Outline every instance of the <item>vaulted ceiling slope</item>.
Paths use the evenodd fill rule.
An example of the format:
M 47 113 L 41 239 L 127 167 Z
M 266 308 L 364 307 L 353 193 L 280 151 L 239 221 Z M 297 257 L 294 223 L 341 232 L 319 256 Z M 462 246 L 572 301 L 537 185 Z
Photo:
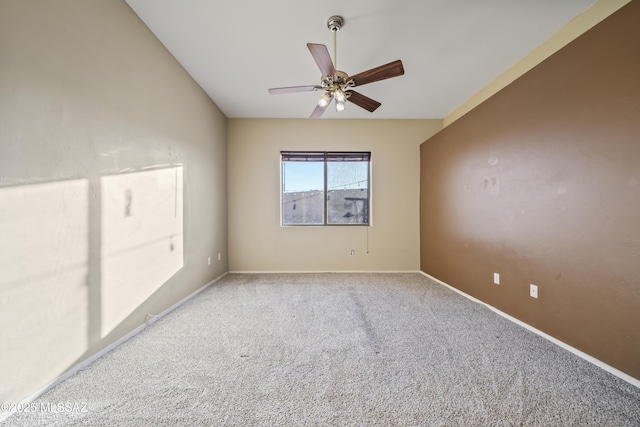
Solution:
M 364 86 L 358 92 L 383 103 L 373 114 L 350 103 L 341 114 L 329 107 L 323 118 L 404 118 L 408 119 L 443 118 L 595 2 L 591 0 L 330 0 L 321 1 L 280 0 L 269 2 L 258 0 L 231 1 L 191 0 L 126 0 L 129 5 L 229 118 L 306 118 L 311 114 L 321 93 L 309 92 L 272 96 L 266 89 L 273 87 L 319 84 L 321 75 L 305 43 L 325 43 L 333 57 L 333 37 L 325 22 L 331 15 L 341 15 L 345 23 L 337 35 L 337 68 L 351 75 L 399 59 L 403 60 L 405 75 Z

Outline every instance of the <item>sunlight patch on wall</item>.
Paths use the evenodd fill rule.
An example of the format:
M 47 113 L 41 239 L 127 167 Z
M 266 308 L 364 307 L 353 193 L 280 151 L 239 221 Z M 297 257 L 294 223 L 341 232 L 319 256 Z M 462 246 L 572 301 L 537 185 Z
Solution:
M 102 260 L 101 265 L 101 312 L 102 338 L 110 332 L 183 267 L 183 166 L 101 177 Z
M 88 346 L 88 291 L 87 287 L 88 265 L 88 181 L 83 179 L 0 188 L 0 401 L 8 401 L 9 396 L 22 395 L 41 387 L 55 374 L 63 372 L 85 352 Z

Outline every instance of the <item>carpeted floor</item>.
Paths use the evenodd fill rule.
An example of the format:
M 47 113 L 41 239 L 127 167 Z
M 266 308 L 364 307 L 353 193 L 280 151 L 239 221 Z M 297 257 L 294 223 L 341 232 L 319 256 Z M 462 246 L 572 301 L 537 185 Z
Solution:
M 41 410 L 13 415 L 5 422 L 10 426 L 34 425 L 141 426 L 147 425 L 224 426 L 508 426 L 512 425 L 543 426 L 591 425 L 600 426 L 640 426 L 640 390 L 557 346 L 419 274 L 326 274 L 231 274 L 34 402 Z M 62 411 L 46 410 L 62 403 Z

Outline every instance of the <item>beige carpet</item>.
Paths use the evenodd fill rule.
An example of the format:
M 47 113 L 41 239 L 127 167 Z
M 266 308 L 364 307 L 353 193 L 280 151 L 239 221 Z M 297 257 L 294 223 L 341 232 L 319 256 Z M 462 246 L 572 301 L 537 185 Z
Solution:
M 169 426 L 437 426 L 502 425 L 550 426 L 583 425 L 606 426 L 640 426 L 640 390 L 469 300 L 417 274 L 231 274 L 33 403 L 46 410 L 13 415 L 6 425 Z M 81 404 L 83 410 L 54 412 L 46 408 L 60 403 Z

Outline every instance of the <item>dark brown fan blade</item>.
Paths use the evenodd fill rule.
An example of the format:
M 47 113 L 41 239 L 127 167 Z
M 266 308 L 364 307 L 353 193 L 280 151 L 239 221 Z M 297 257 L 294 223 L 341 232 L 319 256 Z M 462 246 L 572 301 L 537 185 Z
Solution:
M 322 107 L 318 105 L 317 105 L 310 117 L 311 118 L 320 118 L 323 114 L 327 107 Z
M 322 89 L 321 86 L 313 85 L 307 86 L 298 86 L 290 87 L 270 88 L 269 93 L 273 95 L 291 93 L 299 92 L 312 91 Z
M 382 80 L 399 76 L 404 74 L 404 69 L 401 60 L 397 60 L 387 64 L 362 72 L 348 78 L 354 82 L 354 86 L 358 86 Z
M 336 71 L 327 48 L 325 45 L 319 44 L 308 43 L 307 46 L 310 51 L 322 74 L 322 77 L 326 77 L 331 76 L 335 79 L 337 78 Z
M 370 112 L 374 111 L 382 104 L 357 92 L 353 91 L 349 91 L 350 95 L 347 100 Z

